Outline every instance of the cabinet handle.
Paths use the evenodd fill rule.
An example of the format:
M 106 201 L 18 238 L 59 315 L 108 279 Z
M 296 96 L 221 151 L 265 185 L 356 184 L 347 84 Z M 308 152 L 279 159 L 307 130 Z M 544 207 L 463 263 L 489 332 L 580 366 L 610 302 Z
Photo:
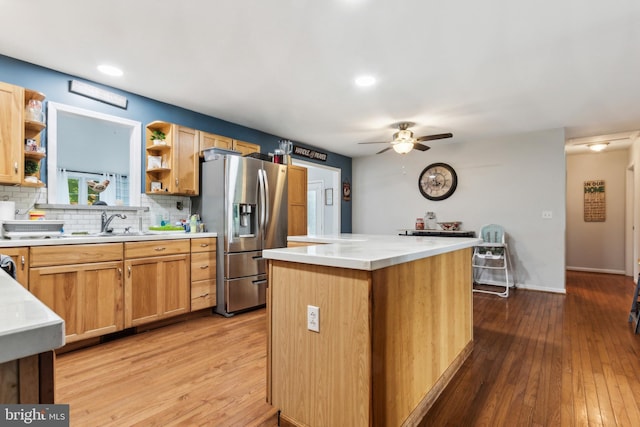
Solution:
M 200 269 L 206 269 L 210 266 L 206 265 L 202 265 L 201 264 Z
M 163 247 L 157 247 L 153 249 L 156 251 L 163 251 L 167 248 Z
M 25 257 L 23 256 L 21 256 L 21 267 L 24 272 L 25 266 Z
M 121 268 L 118 268 L 118 272 L 121 279 L 122 277 L 122 273 L 123 273 Z
M 210 244 L 202 243 L 199 245 L 202 247 L 208 247 L 209 245 Z
M 210 294 L 208 293 L 204 293 L 206 294 L 202 294 L 199 296 L 203 298 L 208 296 Z
M 176 187 L 179 187 L 179 180 L 180 179 L 176 178 L 175 183 Z
M 14 173 L 16 173 L 17 175 L 18 171 L 18 162 L 14 162 Z
M 132 272 L 131 266 L 128 266 L 128 276 L 130 279 L 131 275 L 131 270 Z

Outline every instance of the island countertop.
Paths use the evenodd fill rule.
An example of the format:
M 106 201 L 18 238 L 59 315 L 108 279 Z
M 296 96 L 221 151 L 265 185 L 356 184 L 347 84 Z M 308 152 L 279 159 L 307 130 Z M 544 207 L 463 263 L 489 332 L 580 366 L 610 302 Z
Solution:
M 63 320 L 5 272 L 0 269 L 0 363 L 25 357 L 52 350 L 61 347 L 65 344 L 65 329 Z
M 452 239 L 444 237 L 409 236 L 355 234 L 339 234 L 341 235 L 303 236 L 289 236 L 288 241 L 293 242 L 318 243 L 318 245 L 263 250 L 263 257 L 269 259 L 351 269 L 371 271 L 420 259 L 475 246 L 483 241 L 478 238 L 460 238 Z

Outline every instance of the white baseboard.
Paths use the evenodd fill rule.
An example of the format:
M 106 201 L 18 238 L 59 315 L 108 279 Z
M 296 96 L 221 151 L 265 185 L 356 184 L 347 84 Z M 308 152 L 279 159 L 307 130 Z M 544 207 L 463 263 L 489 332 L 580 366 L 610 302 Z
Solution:
M 521 283 L 517 284 L 517 289 L 535 291 L 549 292 L 551 293 L 566 294 L 566 289 L 564 288 L 561 289 L 557 288 L 553 288 L 535 285 L 527 284 L 519 284 Z
M 609 274 L 626 275 L 626 271 L 625 270 L 603 269 L 592 268 L 580 267 L 566 267 L 566 270 L 585 272 L 600 273 Z

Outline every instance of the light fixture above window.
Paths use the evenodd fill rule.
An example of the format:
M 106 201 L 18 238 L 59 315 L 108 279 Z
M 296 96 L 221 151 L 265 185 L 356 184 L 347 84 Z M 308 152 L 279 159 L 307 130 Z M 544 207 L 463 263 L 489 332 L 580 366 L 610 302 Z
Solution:
M 603 143 L 599 143 L 589 144 L 588 146 L 590 150 L 597 152 L 603 151 L 609 144 L 608 142 L 601 142 Z

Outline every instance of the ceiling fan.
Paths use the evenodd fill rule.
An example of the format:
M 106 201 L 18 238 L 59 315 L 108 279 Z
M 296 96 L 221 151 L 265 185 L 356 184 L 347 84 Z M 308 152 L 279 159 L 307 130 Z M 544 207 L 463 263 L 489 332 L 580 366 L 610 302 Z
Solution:
M 389 142 L 363 142 L 358 144 L 377 144 L 382 143 L 391 144 L 390 146 L 383 149 L 375 154 L 380 154 L 392 148 L 398 153 L 403 154 L 409 153 L 413 149 L 424 151 L 430 149 L 430 147 L 420 143 L 421 142 L 449 138 L 453 137 L 452 133 L 448 133 L 428 135 L 415 138 L 412 131 L 407 129 L 415 124 L 406 122 L 402 122 L 397 125 L 399 130 L 393 134 L 393 140 Z

